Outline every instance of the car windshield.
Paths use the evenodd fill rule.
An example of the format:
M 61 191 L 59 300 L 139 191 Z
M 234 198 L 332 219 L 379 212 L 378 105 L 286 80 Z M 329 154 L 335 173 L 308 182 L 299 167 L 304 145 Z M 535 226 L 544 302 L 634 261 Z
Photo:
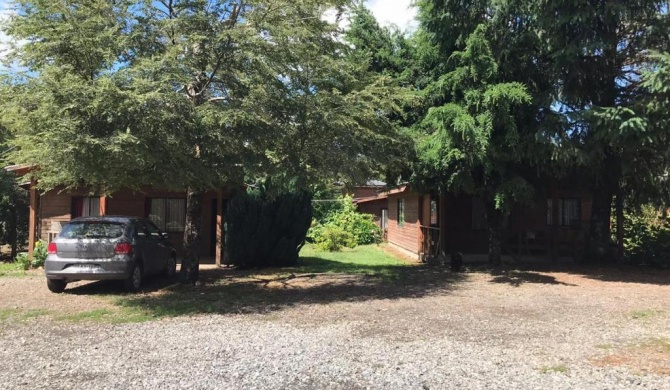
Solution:
M 74 222 L 70 223 L 63 228 L 58 237 L 67 238 L 106 238 L 111 239 L 121 237 L 123 234 L 124 228 L 122 224 L 118 223 L 93 221 L 82 221 L 78 222 Z

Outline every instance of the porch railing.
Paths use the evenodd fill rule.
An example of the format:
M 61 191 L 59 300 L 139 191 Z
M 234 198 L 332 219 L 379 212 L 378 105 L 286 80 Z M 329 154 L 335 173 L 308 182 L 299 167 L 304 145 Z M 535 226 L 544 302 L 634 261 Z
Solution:
M 422 261 L 428 261 L 428 259 L 435 259 L 440 253 L 440 230 L 438 227 L 424 226 L 420 226 L 422 234 L 421 257 Z

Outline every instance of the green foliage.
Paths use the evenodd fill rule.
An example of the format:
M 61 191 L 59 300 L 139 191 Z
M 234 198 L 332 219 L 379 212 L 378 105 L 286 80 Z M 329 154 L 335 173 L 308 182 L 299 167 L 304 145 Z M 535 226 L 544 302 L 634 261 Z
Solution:
M 304 244 L 306 235 L 312 218 L 311 203 L 311 195 L 305 192 L 283 193 L 271 194 L 262 188 L 235 195 L 229 203 L 226 215 L 226 243 L 225 248 L 228 259 L 232 264 L 242 267 L 262 267 L 294 265 L 297 261 L 300 249 Z
M 332 252 L 341 250 L 343 247 L 352 248 L 356 247 L 357 243 L 356 237 L 350 232 L 341 227 L 334 224 L 328 224 L 313 228 L 314 230 L 312 233 L 316 248 L 323 251 L 328 251 Z
M 449 103 L 431 108 L 420 126 L 427 134 L 423 136 L 419 146 L 420 169 L 419 176 L 424 181 L 436 180 L 442 183 L 444 188 L 459 191 L 488 194 L 488 202 L 518 198 L 529 187 L 513 169 L 513 165 L 524 157 L 520 152 L 524 141 L 518 131 L 515 109 L 529 103 L 531 98 L 524 85 L 517 82 L 499 82 L 501 77 L 486 34 L 486 26 L 480 25 L 469 38 L 464 51 L 453 52 L 451 58 L 458 66 L 452 71 L 441 76 L 432 88 L 442 90 Z M 497 205 L 500 209 L 509 210 L 511 203 L 498 201 Z
M 15 261 L 16 267 L 22 270 L 26 270 L 30 269 L 31 265 L 31 261 L 28 255 L 28 253 L 20 253 L 16 256 Z
M 409 263 L 393 256 L 380 249 L 379 245 L 362 245 L 352 249 L 348 249 L 337 252 L 326 252 L 314 247 L 314 245 L 307 244 L 301 251 L 300 261 L 295 273 L 331 273 L 362 274 L 378 276 L 394 277 L 398 277 L 401 271 L 409 271 L 415 264 Z
M 546 47 L 551 56 L 547 64 L 546 75 L 555 86 L 555 96 L 558 103 L 554 107 L 563 117 L 561 125 L 555 127 L 550 136 L 560 145 L 555 156 L 564 165 L 577 170 L 591 182 L 594 195 L 589 231 L 590 252 L 601 252 L 608 242 L 610 234 L 610 206 L 615 193 L 622 193 L 628 204 L 638 206 L 661 193 L 667 193 L 666 179 L 669 165 L 667 142 L 668 138 L 668 127 L 663 125 L 661 117 L 650 118 L 645 113 L 647 105 L 656 105 L 665 99 L 652 91 L 655 83 L 649 83 L 644 74 L 663 67 L 654 52 L 668 51 L 668 0 L 612 0 L 608 1 L 586 0 L 543 0 L 537 14 Z
M 347 195 L 338 199 L 337 206 L 331 206 L 330 212 L 322 217 L 320 220 L 315 219 L 309 232 L 308 236 L 315 244 L 318 249 L 329 251 L 337 251 L 344 247 L 354 248 L 357 245 L 363 245 L 377 243 L 381 242 L 381 233 L 380 229 L 374 221 L 374 216 L 370 214 L 364 214 L 358 212 L 351 196 Z
M 0 245 L 11 245 L 14 257 L 18 249 L 28 240 L 28 192 L 19 187 L 14 175 L 3 170 L 0 170 Z M 5 150 L 0 136 L 0 151 Z
M 35 243 L 35 246 L 33 252 L 33 257 L 34 258 L 30 259 L 27 252 L 20 253 L 15 257 L 14 262 L 19 269 L 23 270 L 27 270 L 33 268 L 38 268 L 43 267 L 47 257 L 47 242 L 40 240 Z
M 657 208 L 650 205 L 645 205 L 639 210 L 625 214 L 624 227 L 624 253 L 626 261 L 635 264 L 666 268 L 670 267 L 670 220 L 660 214 Z
M 33 258 L 31 262 L 31 267 L 36 268 L 43 267 L 47 257 L 47 244 L 44 240 L 40 240 L 35 243 L 35 246 L 33 252 Z
M 74 187 L 85 184 L 101 192 L 110 192 L 122 187 L 149 185 L 182 190 L 190 186 L 200 190 L 242 185 L 244 177 L 298 177 L 298 188 L 308 189 L 311 184 L 351 177 L 360 179 L 380 170 L 406 144 L 388 115 L 399 110 L 404 94 L 390 77 L 369 72 L 367 60 L 353 54 L 336 23 L 328 23 L 321 17 L 327 9 L 345 13 L 350 0 L 198 1 L 185 0 L 163 1 L 19 1 L 16 15 L 8 21 L 6 32 L 12 39 L 26 43 L 15 47 L 7 59 L 27 68 L 27 72 L 10 74 L 0 81 L 0 120 L 13 136 L 10 157 L 13 162 L 40 165 L 40 169 L 31 173 L 45 190 L 60 185 Z

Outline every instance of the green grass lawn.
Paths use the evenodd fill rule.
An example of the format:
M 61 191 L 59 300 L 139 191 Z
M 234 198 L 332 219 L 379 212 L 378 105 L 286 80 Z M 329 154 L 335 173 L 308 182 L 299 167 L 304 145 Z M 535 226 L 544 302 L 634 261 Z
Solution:
M 10 277 L 25 276 L 26 274 L 25 270 L 20 269 L 17 263 L 10 263 L 0 262 L 0 277 Z
M 363 245 L 352 249 L 346 248 L 338 252 L 325 252 L 316 250 L 313 245 L 306 245 L 300 252 L 299 266 L 286 268 L 298 273 L 334 273 L 357 274 L 391 276 L 407 267 L 411 267 L 415 265 L 399 259 L 381 250 L 378 245 Z

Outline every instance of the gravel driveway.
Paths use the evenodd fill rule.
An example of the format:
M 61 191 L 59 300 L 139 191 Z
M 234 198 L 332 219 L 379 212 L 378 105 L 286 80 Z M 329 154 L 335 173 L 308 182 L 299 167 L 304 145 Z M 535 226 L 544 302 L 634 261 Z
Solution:
M 570 273 L 532 273 L 470 273 L 455 285 L 419 296 L 351 299 L 310 302 L 302 299 L 261 313 L 236 314 L 232 313 L 182 316 L 135 324 L 112 324 L 96 322 L 65 323 L 50 316 L 0 323 L 0 388 L 7 389 L 460 389 L 670 389 L 670 278 L 611 278 Z M 70 299 L 88 308 L 113 304 L 104 296 L 45 294 L 42 277 L 0 279 L 0 308 L 67 310 Z M 332 277 L 320 276 L 311 283 L 335 284 Z M 19 300 L 16 290 L 19 284 L 28 301 Z

